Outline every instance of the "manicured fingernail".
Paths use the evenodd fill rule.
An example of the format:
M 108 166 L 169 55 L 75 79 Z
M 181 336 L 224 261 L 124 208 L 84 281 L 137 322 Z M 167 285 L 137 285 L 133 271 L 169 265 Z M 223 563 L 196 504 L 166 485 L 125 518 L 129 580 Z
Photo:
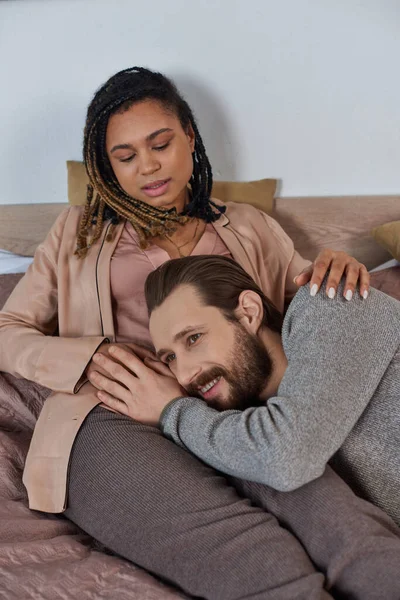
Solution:
M 363 293 L 363 299 L 367 299 L 368 297 L 368 292 L 366 289 Z
M 94 354 L 93 359 L 96 363 L 96 361 L 101 361 L 102 359 L 103 358 L 101 353 L 96 353 L 97 354 Z
M 347 301 L 351 301 L 353 296 L 353 292 L 350 290 L 348 290 L 345 295 L 345 297 Z
M 334 298 L 336 294 L 336 290 L 332 287 L 331 287 L 328 292 L 328 296 L 330 299 L 334 299 Z
M 293 281 L 296 285 L 296 283 L 298 276 L 297 276 L 295 277 L 294 277 Z
M 317 284 L 313 284 L 313 286 L 312 286 L 310 291 L 310 295 L 313 297 L 317 294 L 318 290 L 318 286 Z
M 112 346 L 109 349 L 109 353 L 114 354 L 116 353 L 117 349 L 116 347 Z

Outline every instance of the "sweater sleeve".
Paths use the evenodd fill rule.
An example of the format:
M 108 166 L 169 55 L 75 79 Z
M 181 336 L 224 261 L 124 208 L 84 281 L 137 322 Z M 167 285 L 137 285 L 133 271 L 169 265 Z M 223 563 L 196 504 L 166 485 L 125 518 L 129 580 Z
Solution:
M 179 399 L 168 405 L 162 416 L 161 427 L 164 433 L 215 468 L 230 475 L 263 483 L 282 491 L 293 490 L 322 475 L 328 461 L 340 447 L 368 404 L 400 343 L 400 303 L 373 289 L 367 301 L 356 297 L 349 303 L 343 298 L 341 289 L 334 300 L 329 300 L 323 292 L 311 299 L 307 289 L 301 289 L 291 303 L 285 320 L 283 336 L 288 366 L 276 396 L 269 399 L 265 406 L 250 408 L 244 411 L 216 411 L 197 399 L 189 398 Z
M 63 232 L 69 209 L 65 209 L 58 218 L 43 243 L 39 245 L 32 264 L 14 290 L 0 313 L 0 370 L 34 381 L 55 391 L 72 393 L 77 391 L 84 371 L 93 354 L 105 338 L 100 336 L 77 338 L 68 338 L 55 336 L 58 319 L 58 295 L 57 266 L 59 250 Z

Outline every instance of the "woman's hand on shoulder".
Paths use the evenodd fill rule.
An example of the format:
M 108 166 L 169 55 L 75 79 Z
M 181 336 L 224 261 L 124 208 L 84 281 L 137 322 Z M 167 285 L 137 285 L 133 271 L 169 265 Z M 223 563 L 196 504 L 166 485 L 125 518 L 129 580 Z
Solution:
M 329 271 L 325 292 L 331 299 L 336 295 L 339 283 L 344 275 L 346 279 L 344 290 L 344 295 L 347 300 L 351 300 L 358 284 L 360 294 L 365 300 L 368 296 L 370 284 L 370 276 L 365 266 L 345 252 L 328 249 L 323 249 L 311 265 L 302 271 L 295 279 L 295 284 L 301 287 L 309 282 L 310 286 L 310 295 L 315 296 L 321 286 L 323 280 Z

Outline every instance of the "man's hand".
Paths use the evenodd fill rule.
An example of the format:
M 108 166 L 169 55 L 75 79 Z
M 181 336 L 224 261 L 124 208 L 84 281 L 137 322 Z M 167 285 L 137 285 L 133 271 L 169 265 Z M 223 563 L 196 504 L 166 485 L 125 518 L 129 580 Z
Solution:
M 110 408 L 145 424 L 157 426 L 162 412 L 166 405 L 174 399 L 185 395 L 185 391 L 171 374 L 168 367 L 148 356 L 144 357 L 145 363 L 132 352 L 117 345 L 111 344 L 108 349 L 108 355 L 101 353 L 96 353 L 93 358 L 93 362 L 101 368 L 101 372 L 92 369 L 89 377 L 90 381 L 99 391 L 97 395 L 100 400 Z
M 100 353 L 106 356 L 109 356 L 109 349 L 112 347 L 119 347 L 128 351 L 133 351 L 137 356 L 143 360 L 148 359 L 146 360 L 152 359 L 155 361 L 157 360 L 156 355 L 148 349 L 136 344 L 132 343 L 115 343 L 111 344 L 107 342 L 103 342 L 98 348 L 96 352 L 97 354 Z M 101 368 L 101 365 L 94 362 L 92 357 L 86 368 L 85 373 L 88 379 L 91 380 L 91 375 L 96 371 L 106 376 L 109 375 L 106 371 Z

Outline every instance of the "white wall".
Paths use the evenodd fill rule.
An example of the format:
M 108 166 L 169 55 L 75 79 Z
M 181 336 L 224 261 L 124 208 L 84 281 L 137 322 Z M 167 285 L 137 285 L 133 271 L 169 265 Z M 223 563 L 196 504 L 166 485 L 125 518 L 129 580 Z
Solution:
M 245 180 L 273 176 L 283 179 L 282 195 L 302 195 L 400 193 L 400 1 L 394 0 L 147 0 L 10 0 L 0 2 L 0 203 L 66 202 L 66 159 L 81 159 L 82 130 L 87 105 L 96 88 L 117 70 L 138 64 L 159 70 L 173 77 L 195 110 L 217 179 Z

